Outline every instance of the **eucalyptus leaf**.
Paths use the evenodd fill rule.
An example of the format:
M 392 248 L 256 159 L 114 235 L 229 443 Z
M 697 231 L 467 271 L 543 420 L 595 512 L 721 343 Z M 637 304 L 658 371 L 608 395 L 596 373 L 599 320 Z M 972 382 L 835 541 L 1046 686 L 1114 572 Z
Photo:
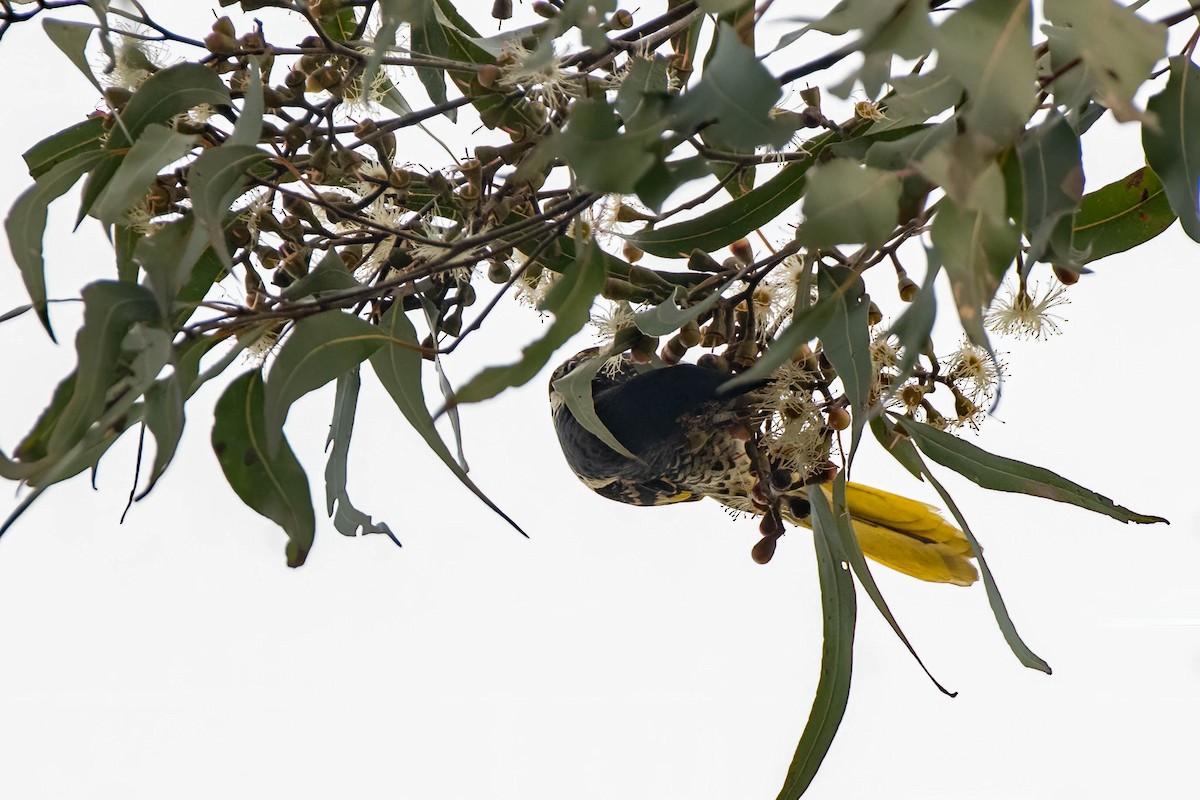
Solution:
M 315 516 L 307 477 L 301 465 L 285 439 L 281 437 L 273 453 L 266 443 L 266 420 L 264 410 L 264 390 L 261 371 L 253 370 L 241 375 L 230 384 L 217 402 L 211 442 L 227 481 L 247 506 L 279 525 L 289 537 L 285 550 L 288 566 L 297 567 L 304 563 L 315 537 Z
M 415 328 L 405 315 L 401 304 L 396 303 L 381 318 L 379 327 L 388 337 L 387 342 L 370 357 L 370 363 L 376 375 L 410 425 L 426 442 L 430 448 L 465 486 L 492 510 L 520 533 L 526 534 L 517 524 L 483 493 L 456 461 L 438 433 L 425 401 L 421 379 L 422 358 L 417 341 Z
M 122 151 L 132 146 L 148 125 L 155 124 L 168 124 L 172 118 L 200 105 L 227 106 L 231 103 L 229 90 L 214 71 L 200 64 L 185 62 L 163 69 L 150 76 L 137 90 L 119 115 L 121 124 L 111 130 L 106 146 L 109 151 Z
M 1043 123 L 1023 137 L 1017 149 L 1022 176 L 1024 225 L 1030 245 L 1026 258 L 1031 261 L 1050 260 L 1049 253 L 1055 253 L 1061 258 L 1070 256 L 1072 227 L 1066 225 L 1066 242 L 1052 240 L 1062 221 L 1075 213 L 1083 196 L 1084 176 L 1079 138 L 1065 118 L 1053 113 Z
M 88 429 L 107 409 L 106 396 L 121 372 L 117 366 L 123 362 L 122 346 L 133 324 L 161 321 L 161 312 L 152 294 L 144 288 L 134 284 L 112 281 L 98 281 L 85 287 L 82 292 L 84 304 L 84 322 L 76 337 L 78 371 L 73 392 L 50 436 L 48 447 L 49 457 L 64 453 L 81 440 Z
M 277 352 L 265 385 L 263 405 L 267 450 L 274 454 L 283 437 L 283 426 L 293 403 L 306 394 L 334 380 L 364 361 L 387 340 L 387 336 L 377 327 L 347 312 L 333 310 L 300 319 Z
M 104 223 L 110 225 L 127 222 L 129 210 L 143 200 L 161 169 L 179 160 L 191 150 L 196 140 L 196 136 L 177 133 L 170 128 L 159 124 L 148 125 L 125 156 L 93 204 L 89 213 Z
M 1111 109 L 1119 122 L 1141 117 L 1132 104 L 1135 93 L 1149 77 L 1159 59 L 1163 57 L 1167 38 L 1166 26 L 1139 18 L 1133 10 L 1111 0 L 1046 0 L 1043 9 L 1045 17 L 1061 29 L 1069 31 L 1073 47 L 1067 52 L 1061 52 L 1064 40 L 1048 36 L 1052 68 L 1056 74 L 1061 70 L 1068 81 L 1075 80 L 1080 72 L 1084 74 L 1086 92 Z M 1067 58 L 1078 59 L 1074 68 L 1066 71 Z M 1058 100 L 1059 87 L 1052 85 Z
M 583 428 L 594 435 L 615 452 L 635 461 L 641 460 L 621 442 L 604 424 L 596 413 L 592 391 L 593 380 L 609 359 L 618 356 L 630 347 L 638 337 L 635 329 L 626 328 L 618 332 L 611 345 L 597 352 L 595 356 L 581 363 L 553 384 L 553 388 L 560 394 L 566 407 Z
M 696 319 L 714 307 L 724 292 L 732 285 L 733 281 L 729 281 L 696 304 L 688 306 L 683 305 L 687 298 L 687 290 L 677 286 L 672 295 L 658 304 L 634 313 L 634 323 L 639 330 L 650 336 L 663 336 L 673 333 L 686 323 Z
M 997 167 L 992 166 L 977 182 L 966 205 L 959 205 L 947 197 L 939 206 L 931 231 L 931 238 L 937 259 L 945 265 L 962 325 L 970 341 L 980 346 L 989 347 L 984 325 L 983 312 L 990 304 L 999 286 L 1002 277 L 1018 253 L 1021 237 L 1005 216 L 1003 179 Z
M 655 161 L 655 156 L 648 150 L 657 143 L 659 130 L 651 129 L 635 133 L 619 133 L 620 121 L 609 104 L 602 98 L 585 98 L 575 102 L 565 130 L 548 140 L 546 146 L 572 168 L 582 186 L 598 192 L 632 193 L 639 180 Z
M 66 128 L 40 141 L 22 155 L 31 176 L 35 180 L 55 166 L 81 153 L 99 150 L 103 147 L 105 133 L 102 118 L 94 117 Z
M 399 543 L 387 524 L 381 520 L 376 524 L 370 516 L 355 507 L 348 496 L 347 481 L 349 448 L 352 435 L 361 380 L 359 368 L 355 367 L 338 377 L 334 405 L 334 410 L 326 445 L 328 455 L 325 472 L 326 488 L 326 511 L 333 518 L 335 527 L 343 535 L 356 536 L 361 529 L 362 534 L 383 533 L 395 542 Z
M 952 12 L 937 29 L 938 75 L 951 75 L 965 87 L 968 98 L 961 114 L 970 130 L 988 140 L 997 150 L 1016 138 L 1035 109 L 1035 67 L 1032 51 L 1032 9 L 1029 0 L 972 0 Z
M 235 199 L 243 193 L 248 182 L 247 172 L 268 157 L 255 146 L 229 144 L 207 150 L 198 157 L 188 170 L 188 184 L 193 202 L 193 213 L 198 224 L 207 235 L 210 244 L 227 269 L 231 264 L 231 257 L 224 233 L 226 215 Z
M 1175 222 L 1176 216 L 1172 210 L 1163 183 L 1150 167 L 1142 167 L 1124 178 L 1085 195 L 1074 217 L 1074 244 L 1082 253 L 1083 262 L 1090 262 L 1134 248 L 1159 235 Z
M 84 76 L 100 93 L 104 89 L 93 73 L 86 55 L 86 46 L 92 32 L 97 27 L 93 24 L 59 20 L 46 18 L 42 22 L 42 27 L 47 36 L 68 58 Z
M 698 84 L 672 103 L 670 108 L 675 118 L 675 128 L 686 134 L 703 125 L 707 125 L 705 132 L 716 146 L 735 150 L 763 145 L 783 146 L 795 131 L 796 127 L 771 114 L 781 95 L 779 83 L 740 40 L 732 27 L 722 23 L 717 39 L 715 51 Z
M 911 441 L 896 430 L 892 422 L 879 415 L 871 421 L 873 431 L 880 444 L 919 480 L 928 479 L 940 496 L 969 542 L 980 571 L 989 603 L 1002 634 L 1014 654 L 1024 666 L 1049 674 L 1051 670 L 1049 664 L 1031 650 L 1018 633 L 985 558 L 981 546 L 952 498 L 928 468 Z
M 809 178 L 810 185 L 803 201 L 803 220 L 797 232 L 797 241 L 809 247 L 826 248 L 841 244 L 863 244 L 873 249 L 885 244 L 896 226 L 901 184 L 899 177 L 894 173 L 857 164 L 848 159 L 836 159 L 812 169 Z
M 814 513 L 812 519 L 822 606 L 823 636 L 820 676 L 811 711 L 777 800 L 796 800 L 808 789 L 829 749 L 847 708 L 852 672 L 854 634 L 857 610 L 853 580 L 850 571 L 843 564 L 845 557 L 840 544 L 835 523 L 826 515 Z M 815 510 L 825 507 L 822 489 L 818 486 L 809 488 L 809 496 Z
M 1170 59 L 1169 81 L 1163 91 L 1149 99 L 1147 109 L 1157 116 L 1157 126 L 1142 125 L 1142 142 L 1148 164 L 1162 180 L 1170 206 L 1179 219 L 1185 233 L 1193 240 L 1200 241 L 1200 202 L 1197 195 L 1200 184 L 1200 69 L 1186 57 L 1178 56 Z
M 824 491 L 810 493 L 813 517 L 819 517 L 825 530 L 836 531 L 843 555 L 858 581 L 897 636 L 935 686 L 944 694 L 953 697 L 957 694 L 949 691 L 932 675 L 899 625 L 875 582 L 854 531 L 851 516 L 847 509 L 845 472 L 839 471 L 834 480 L 831 488 L 832 504 Z
M 1108 498 L 1081 486 L 1043 468 L 989 453 L 963 439 L 928 425 L 904 418 L 895 418 L 896 425 L 912 437 L 917 447 L 931 459 L 951 469 L 984 488 L 1041 497 L 1078 506 L 1124 522 L 1147 523 L 1168 522 L 1162 517 L 1137 513 L 1114 503 Z
M 43 253 L 43 240 L 49 204 L 69 190 L 85 172 L 105 158 L 104 152 L 88 150 L 59 163 L 40 176 L 34 186 L 22 193 L 17 199 L 5 220 L 5 228 L 12 254 L 40 320 L 52 340 L 56 341 L 48 315 Z

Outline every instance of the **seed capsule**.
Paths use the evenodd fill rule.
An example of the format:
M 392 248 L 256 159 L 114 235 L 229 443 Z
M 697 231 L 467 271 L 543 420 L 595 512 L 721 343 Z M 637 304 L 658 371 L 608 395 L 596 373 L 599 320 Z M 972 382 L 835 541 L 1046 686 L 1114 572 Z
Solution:
M 1079 281 L 1080 273 L 1056 265 L 1052 265 L 1052 270 L 1054 274 L 1061 283 L 1065 285 L 1074 285 Z

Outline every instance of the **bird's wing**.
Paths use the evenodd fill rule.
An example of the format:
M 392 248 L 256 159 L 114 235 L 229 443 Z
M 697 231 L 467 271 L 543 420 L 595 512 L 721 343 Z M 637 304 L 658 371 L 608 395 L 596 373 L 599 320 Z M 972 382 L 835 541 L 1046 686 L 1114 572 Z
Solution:
M 933 506 L 859 484 L 847 483 L 846 500 L 854 531 L 864 555 L 885 566 L 921 580 L 967 586 L 978 580 L 977 570 L 970 560 L 973 556 L 970 545 L 963 533 L 945 521 Z M 832 494 L 831 486 L 825 484 L 823 488 L 828 497 Z M 810 528 L 810 520 L 794 520 Z

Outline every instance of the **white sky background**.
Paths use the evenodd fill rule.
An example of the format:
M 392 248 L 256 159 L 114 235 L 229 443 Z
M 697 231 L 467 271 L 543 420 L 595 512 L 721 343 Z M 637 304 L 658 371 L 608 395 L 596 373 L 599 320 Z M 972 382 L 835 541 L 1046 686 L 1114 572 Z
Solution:
M 225 482 L 208 443 L 212 405 L 226 382 L 214 381 L 193 402 L 178 459 L 152 494 L 117 525 L 132 478 L 136 439 L 131 434 L 105 457 L 95 493 L 82 477 L 48 491 L 0 543 L 0 795 L 13 798 L 109 797 L 728 798 L 774 798 L 807 715 L 819 665 L 820 611 L 810 534 L 791 532 L 767 567 L 751 563 L 756 522 L 732 521 L 709 501 L 658 510 L 627 507 L 590 494 L 566 469 L 550 426 L 544 377 L 462 414 L 473 478 L 532 534 L 524 541 L 460 487 L 366 376 L 351 458 L 350 494 L 359 508 L 389 521 L 405 545 L 401 551 L 384 538 L 345 539 L 321 516 L 323 455 L 333 388 L 306 397 L 289 417 L 288 436 L 308 470 L 318 508 L 318 539 L 305 567 L 288 570 L 279 529 L 241 504 Z M 879 568 L 874 572 L 893 610 L 934 674 L 961 695 L 951 701 L 931 685 L 861 592 L 851 706 L 809 797 L 961 798 L 1193 797 L 1200 698 L 1200 515 L 1192 478 L 1200 437 L 1190 415 L 1199 382 L 1190 359 L 1200 285 L 1196 246 L 1175 227 L 1143 249 L 1104 260 L 1070 292 L 1063 335 L 1046 342 L 998 342 L 1012 368 L 997 416 L 972 440 L 984 448 L 1046 466 L 1135 510 L 1169 517 L 1172 526 L 1135 527 L 1048 501 L 992 493 L 940 470 L 982 542 L 1016 624 L 1030 646 L 1056 668 L 1050 677 L 1020 667 L 995 626 L 982 588 L 930 586 Z M 0 208 L 30 184 L 19 153 L 95 108 L 94 92 L 33 24 L 11 30 L 0 46 L 0 73 L 8 76 L 0 151 Z M 10 453 L 70 366 L 78 309 L 60 304 L 52 312 L 62 345 L 52 345 L 30 314 L 0 329 L 0 446 Z M 51 297 L 73 296 L 89 280 L 113 275 L 111 250 L 92 219 L 71 236 L 74 199 L 53 206 L 46 244 Z M 501 317 L 447 365 L 453 380 L 464 381 L 483 363 L 506 360 L 541 329 L 532 313 L 505 302 Z M 1085 139 L 1089 191 L 1139 167 L 1136 126 Z M 937 496 L 869 445 L 855 464 L 855 479 L 934 502 Z M 0 311 L 27 301 L 5 247 L 0 254 Z M 207 28 L 208 9 L 197 2 L 177 31 Z M 889 279 L 873 289 L 887 312 L 898 307 Z M 489 1 L 463 6 L 485 23 Z M 1156 1 L 1146 15 L 1160 17 L 1177 6 Z M 954 347 L 953 326 L 945 325 L 941 349 Z M 279 15 L 262 11 L 270 37 Z

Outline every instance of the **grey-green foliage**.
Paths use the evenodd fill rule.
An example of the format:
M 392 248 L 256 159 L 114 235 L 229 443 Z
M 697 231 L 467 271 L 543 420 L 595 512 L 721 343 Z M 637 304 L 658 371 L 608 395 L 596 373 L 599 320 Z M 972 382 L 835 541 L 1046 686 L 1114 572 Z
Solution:
M 497 34 L 475 5 L 445 0 L 386 0 L 363 4 L 222 0 L 210 31 L 160 31 L 173 56 L 162 60 L 112 24 L 136 15 L 93 0 L 96 23 L 54 19 L 43 5 L 0 9 L 12 26 L 40 18 L 51 43 L 103 96 L 97 114 L 33 144 L 24 154 L 31 181 L 8 214 L 4 231 L 30 301 L 0 316 L 0 323 L 33 310 L 52 338 L 51 310 L 60 299 L 84 303 L 75 369 L 51 391 L 46 409 L 0 465 L 0 476 L 34 487 L 0 532 L 51 485 L 93 468 L 121 434 L 145 426 L 156 446 L 139 498 L 151 490 L 177 454 L 191 397 L 208 381 L 225 380 L 211 437 L 221 467 L 237 497 L 285 531 L 288 564 L 302 565 L 319 530 L 307 478 L 283 427 L 295 400 L 324 386 L 336 385 L 326 469 L 326 510 L 341 533 L 404 534 L 353 506 L 347 485 L 353 431 L 379 422 L 355 417 L 361 380 L 378 380 L 411 428 L 463 486 L 518 530 L 444 440 L 434 420 L 537 378 L 586 323 L 598 296 L 630 304 L 637 312 L 600 356 L 563 378 L 558 388 L 582 424 L 617 450 L 626 449 L 597 416 L 589 388 L 604 359 L 632 348 L 644 362 L 677 357 L 700 340 L 738 368 L 726 389 L 761 381 L 791 364 L 812 362 L 823 410 L 851 410 L 851 458 L 866 426 L 913 475 L 934 481 L 975 548 L 998 628 L 1022 664 L 1050 670 L 1019 638 L 973 534 L 926 464 L 927 459 L 991 489 L 1049 497 L 1127 521 L 1155 522 L 1042 468 L 989 454 L 938 428 L 946 418 L 915 403 L 888 417 L 905 388 L 953 384 L 932 356 L 936 275 L 946 275 L 961 331 L 985 352 L 991 347 L 986 315 L 1004 281 L 1048 270 L 1069 283 L 1090 269 L 1120 268 L 1107 257 L 1135 249 L 1175 223 L 1200 242 L 1200 73 L 1188 49 L 1167 59 L 1167 28 L 1197 24 L 1185 13 L 1158 22 L 1113 0 L 965 0 L 844 0 L 820 20 L 795 21 L 788 5 L 729 0 L 670 0 L 664 13 L 582 0 L 519 9 Z M 840 475 L 830 499 L 812 491 L 826 638 L 818 697 L 781 797 L 801 795 L 827 751 L 848 698 L 855 613 L 853 574 L 903 638 L 847 532 Z M 48 209 L 82 181 L 76 219 L 106 228 L 116 255 L 112 278 L 81 287 L 76 298 L 49 298 L 46 276 L 70 267 L 45 261 Z M 515 361 L 486 367 L 456 388 L 447 377 L 459 342 L 490 327 L 490 313 L 516 290 L 548 321 L 525 336 Z M 1130 154 L 1126 179 L 1093 187 L 1082 170 L 1097 121 L 1107 116 L 1141 126 L 1144 154 Z M 457 125 L 442 169 L 409 161 L 413 138 L 427 136 L 436 116 Z M 894 360 L 873 356 L 872 315 L 889 304 Z M 865 279 L 894 268 L 905 303 L 866 294 Z M 303 42 L 263 41 L 285 15 L 311 27 Z M 140 79 L 124 87 L 92 70 L 98 59 Z M 782 284 L 795 291 L 786 309 L 755 305 Z M 247 347 L 263 353 L 264 364 L 226 378 Z M 767 62 L 760 33 L 769 22 L 784 29 Z M 392 67 L 413 64 L 418 82 L 409 84 Z M 599 209 L 620 201 L 615 228 Z M 907 279 L 906 265 L 928 272 L 923 284 Z M 964 396 L 959 421 L 979 410 Z

